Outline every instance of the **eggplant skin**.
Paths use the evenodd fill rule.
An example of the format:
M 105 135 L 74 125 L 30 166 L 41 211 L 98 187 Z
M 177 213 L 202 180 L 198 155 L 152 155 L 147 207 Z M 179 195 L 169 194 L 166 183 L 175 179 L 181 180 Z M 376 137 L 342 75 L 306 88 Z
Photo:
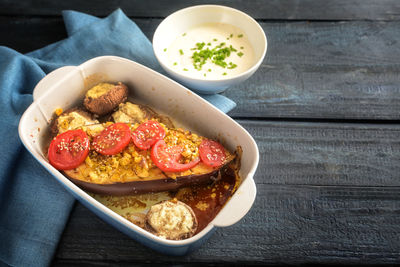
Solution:
M 65 173 L 66 177 L 79 187 L 90 192 L 103 195 L 115 195 L 113 196 L 131 195 L 149 193 L 154 193 L 164 191 L 172 191 L 184 187 L 210 183 L 219 179 L 220 173 L 226 171 L 230 164 L 236 157 L 232 157 L 231 159 L 219 168 L 207 173 L 201 174 L 194 174 L 172 178 L 167 177 L 159 179 L 134 181 L 122 183 L 104 184 L 97 184 L 75 179 Z

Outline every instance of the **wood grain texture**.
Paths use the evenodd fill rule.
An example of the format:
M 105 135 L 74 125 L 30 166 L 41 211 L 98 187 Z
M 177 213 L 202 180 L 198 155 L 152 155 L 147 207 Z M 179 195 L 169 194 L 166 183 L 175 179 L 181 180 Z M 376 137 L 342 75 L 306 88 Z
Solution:
M 271 1 L 259 0 L 246 1 L 240 0 L 229 0 L 211 1 L 197 0 L 187 1 L 183 0 L 167 1 L 160 1 L 122 0 L 100 1 L 91 0 L 87 1 L 72 0 L 68 1 L 34 0 L 24 1 L 4 0 L 0 2 L 0 14 L 13 15 L 49 15 L 58 16 L 62 10 L 71 9 L 88 13 L 99 16 L 105 16 L 117 8 L 121 8 L 124 12 L 130 16 L 137 17 L 165 17 L 175 11 L 190 6 L 202 4 L 215 4 L 224 5 L 242 10 L 257 19 L 264 20 L 269 20 L 273 19 L 278 20 L 398 20 L 400 17 L 400 3 L 395 0 L 340 0 L 334 1 L 304 0 L 300 1 L 296 0 L 269 0 Z
M 66 228 L 54 261 L 55 267 L 77 263 L 92 264 L 128 265 L 132 263 L 162 264 L 225 264 L 234 262 L 242 264 L 289 263 L 294 264 L 311 263 L 397 263 L 400 259 L 400 197 L 400 165 L 400 125 L 371 125 L 319 123 L 298 123 L 251 121 L 239 121 L 255 138 L 260 150 L 260 164 L 255 176 L 257 187 L 257 197 L 254 206 L 245 218 L 233 226 L 217 230 L 216 234 L 196 252 L 183 257 L 171 257 L 158 254 L 130 239 L 102 221 L 81 205 L 77 205 Z M 242 242 L 245 235 L 249 242 Z
M 240 222 L 230 227 L 218 229 L 214 235 L 197 251 L 182 257 L 174 257 L 162 255 L 144 247 L 106 224 L 81 205 L 77 205 L 65 230 L 53 263 L 54 267 L 77 263 L 92 264 L 127 265 L 136 263 L 157 264 L 226 264 L 230 263 L 247 264 L 288 263 L 292 264 L 313 263 L 327 263 L 331 264 L 343 262 L 357 264 L 398 263 L 400 259 L 400 201 L 399 196 L 400 188 L 362 188 L 323 186 L 304 186 L 272 185 L 257 183 L 258 193 L 253 209 Z
M 260 23 L 268 36 L 269 44 L 267 55 L 259 70 L 249 79 L 243 83 L 228 89 L 224 94 L 235 101 L 239 105 L 229 114 L 236 118 L 290 118 L 325 119 L 400 120 L 400 31 L 400 22 L 326 22 Z M 25 18 L 16 20 L 0 17 L 0 31 L 9 31 L 11 35 L 0 35 L 0 44 L 25 52 L 39 48 L 66 37 L 65 30 L 61 19 L 49 19 Z M 150 40 L 161 19 L 135 19 L 135 21 Z
M 101 1 L 0 0 L 0 44 L 24 53 L 37 49 L 67 37 L 61 15 L 62 10 L 71 9 L 102 17 L 119 8 L 135 21 L 150 40 L 157 26 L 164 17 L 181 8 L 204 3 L 220 4 L 240 9 L 257 19 L 266 33 L 269 41 L 267 56 L 260 68 L 248 81 L 227 90 L 224 94 L 238 103 L 237 108 L 228 114 L 237 119 L 255 138 L 260 150 L 260 163 L 254 179 L 257 185 L 257 198 L 250 212 L 236 225 L 219 229 L 199 250 L 182 257 L 165 256 L 145 247 L 114 229 L 78 203 L 72 213 L 53 261 L 53 266 L 76 266 L 190 265 L 301 264 L 400 264 L 400 37 L 400 2 L 396 0 L 339 0 L 331 1 L 309 0 L 254 0 L 186 1 L 182 0 L 166 1 L 119 0 Z M 304 122 L 297 121 L 322 119 L 328 123 Z M 364 124 L 369 119 L 379 124 Z M 339 119 L 342 123 L 329 123 Z M 295 120 L 289 123 L 278 120 Z M 351 119 L 354 123 L 344 123 Z
M 260 154 L 260 163 L 257 171 L 256 182 L 266 184 L 329 185 L 370 186 L 400 186 L 400 125 L 347 124 L 319 123 L 276 122 L 256 121 L 239 121 L 249 132 L 257 142 Z
M 225 95 L 238 102 L 238 106 L 230 115 L 238 117 L 323 118 L 358 119 L 379 119 L 400 120 L 400 24 L 396 22 L 373 23 L 366 22 L 316 23 L 296 22 L 298 23 L 263 23 L 262 26 L 268 37 L 269 45 L 266 57 L 259 70 L 249 80 L 226 91 Z

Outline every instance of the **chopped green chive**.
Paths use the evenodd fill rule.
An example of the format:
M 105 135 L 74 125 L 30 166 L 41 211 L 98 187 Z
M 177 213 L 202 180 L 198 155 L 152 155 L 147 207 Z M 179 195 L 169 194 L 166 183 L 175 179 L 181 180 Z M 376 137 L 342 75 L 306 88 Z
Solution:
M 166 52 L 167 50 L 167 48 L 163 48 L 165 49 L 162 51 Z
M 221 75 L 227 75 L 227 73 L 225 72 Z
M 215 41 L 215 42 L 219 40 L 215 38 L 212 40 Z
M 180 55 L 183 55 L 184 54 L 182 49 L 179 50 Z
M 177 64 L 177 62 L 174 62 L 173 65 L 176 66 Z
M 212 48 L 210 47 L 211 43 L 207 43 L 207 47 L 205 42 L 200 42 L 195 44 L 195 47 L 190 49 L 194 51 L 191 57 L 194 68 L 199 71 L 202 70 L 203 65 L 209 62 L 213 63 L 218 66 L 225 68 L 232 69 L 237 67 L 237 65 L 231 62 L 229 64 L 225 61 L 232 53 L 238 51 L 231 45 L 227 46 L 226 42 L 222 42 Z M 208 72 L 211 72 L 211 69 L 208 69 Z M 183 53 L 181 51 L 181 56 Z M 216 40 L 218 39 L 213 39 Z
M 243 45 L 242 47 L 241 45 L 240 49 L 244 49 Z
M 242 38 L 243 36 L 243 34 L 239 34 L 238 37 L 238 38 Z
M 183 68 L 183 71 L 188 71 L 188 69 L 187 68 Z
M 244 55 L 242 52 L 237 53 L 238 56 L 241 57 Z
M 234 37 L 233 36 L 233 34 L 230 34 L 230 38 Z
M 206 73 L 204 73 L 204 77 L 206 77 Z
M 237 67 L 237 65 L 231 62 L 228 64 L 228 69 L 232 69 Z
M 201 50 L 205 45 L 205 43 L 203 42 L 201 43 L 196 43 L 196 46 L 198 50 Z
M 182 36 L 186 36 L 186 33 L 183 33 Z

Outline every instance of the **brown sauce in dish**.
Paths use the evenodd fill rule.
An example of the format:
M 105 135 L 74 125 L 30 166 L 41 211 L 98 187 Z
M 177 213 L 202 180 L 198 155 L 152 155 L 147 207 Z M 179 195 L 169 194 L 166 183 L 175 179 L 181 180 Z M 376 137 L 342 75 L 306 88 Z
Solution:
M 228 168 L 221 172 L 221 179 L 211 185 L 205 186 L 199 185 L 181 189 L 178 192 L 175 197 L 188 205 L 193 209 L 198 221 L 198 226 L 196 234 L 205 228 L 216 216 L 236 190 L 238 183 L 238 178 L 233 169 Z
M 143 228 L 145 223 L 145 215 L 152 205 L 167 199 L 176 198 L 190 206 L 193 210 L 198 221 L 198 226 L 196 234 L 205 228 L 216 216 L 236 190 L 240 182 L 240 178 L 236 171 L 235 164 L 232 164 L 227 168 L 222 169 L 220 179 L 212 184 L 206 185 L 197 185 L 180 189 L 175 192 L 170 192 L 152 193 L 140 195 L 124 196 L 115 196 L 90 194 L 97 200 L 115 212 L 137 225 Z

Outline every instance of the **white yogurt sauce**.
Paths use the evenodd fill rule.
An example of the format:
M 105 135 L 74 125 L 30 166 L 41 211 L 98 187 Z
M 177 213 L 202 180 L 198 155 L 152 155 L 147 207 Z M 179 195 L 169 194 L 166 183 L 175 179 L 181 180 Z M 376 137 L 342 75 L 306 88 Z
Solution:
M 239 74 L 249 69 L 254 63 L 254 54 L 253 49 L 245 33 L 239 28 L 229 24 L 221 23 L 207 23 L 192 28 L 183 33 L 174 40 L 170 46 L 165 48 L 164 51 L 167 55 L 169 65 L 176 71 L 184 75 L 190 75 L 191 77 L 203 79 L 222 79 Z M 217 65 L 208 59 L 205 64 L 201 66 L 200 70 L 195 68 L 192 56 L 195 51 L 201 51 L 192 49 L 197 48 L 196 43 L 205 43 L 204 49 L 208 48 L 211 50 L 222 43 L 226 43 L 221 48 L 232 46 L 237 51 L 231 51 L 230 56 L 224 60 L 228 65 L 224 67 Z M 236 65 L 236 67 L 231 67 Z

